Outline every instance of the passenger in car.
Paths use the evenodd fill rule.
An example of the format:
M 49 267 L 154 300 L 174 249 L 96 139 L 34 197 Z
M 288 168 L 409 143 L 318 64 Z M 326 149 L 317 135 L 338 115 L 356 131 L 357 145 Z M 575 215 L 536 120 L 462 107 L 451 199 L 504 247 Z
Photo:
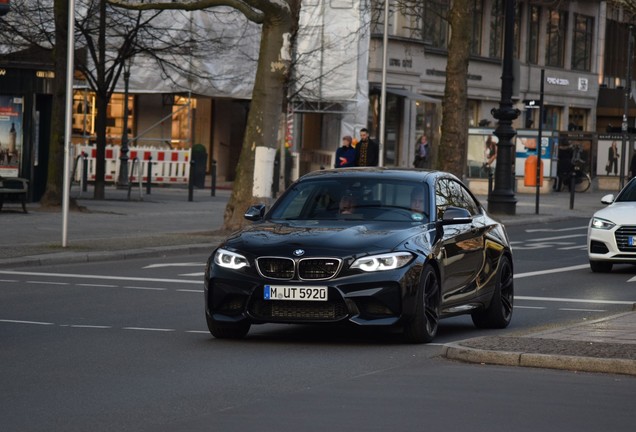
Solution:
M 356 205 L 356 201 L 354 197 L 351 195 L 346 195 L 341 198 L 339 205 L 339 214 L 347 215 L 348 214 L 353 214 Z

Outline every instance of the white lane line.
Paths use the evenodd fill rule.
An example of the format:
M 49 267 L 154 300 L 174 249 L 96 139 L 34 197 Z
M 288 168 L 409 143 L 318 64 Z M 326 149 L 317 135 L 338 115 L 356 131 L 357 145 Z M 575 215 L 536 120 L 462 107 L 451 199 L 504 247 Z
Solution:
M 549 237 L 534 239 L 528 239 L 527 242 L 533 242 L 548 241 L 552 240 L 569 239 L 573 238 L 586 237 L 588 233 L 584 233 L 580 234 L 576 234 L 560 236 Z
M 75 286 L 91 287 L 95 287 L 114 288 L 119 286 L 117 285 L 97 284 L 89 284 L 83 283 L 79 283 L 74 285 L 77 285 Z
M 200 293 L 202 293 L 205 291 L 203 290 L 196 290 L 182 289 L 178 289 L 175 291 L 182 292 Z
M 26 281 L 26 283 L 31 284 L 35 284 L 54 285 L 58 285 L 62 286 L 69 285 L 69 283 L 61 282 L 42 281 Z
M 42 325 L 54 325 L 53 323 L 45 322 L 30 321 L 14 320 L 0 319 L 0 322 L 10 323 L 23 324 Z
M 631 278 L 626 282 L 636 282 L 636 276 L 635 276 Z
M 0 278 L 0 282 L 7 283 L 15 283 L 19 282 L 17 280 L 1 279 Z
M 563 247 L 557 249 L 559 250 L 577 250 L 575 249 L 585 250 L 587 249 L 587 245 L 586 244 L 584 245 L 579 245 L 567 247 Z
M 179 274 L 179 276 L 192 277 L 203 277 L 205 274 L 205 272 L 197 272 L 195 273 Z
M 113 276 L 95 275 L 77 274 L 73 274 L 37 272 L 9 271 L 11 270 L 0 270 L 0 274 L 12 275 L 35 276 L 50 277 L 73 278 L 89 279 L 108 280 L 140 281 L 147 282 L 160 282 L 173 283 L 196 284 L 202 284 L 204 281 L 196 281 L 180 279 L 145 278 L 139 277 Z
M 608 310 L 594 309 L 586 309 L 568 308 L 560 308 L 557 310 L 566 311 L 586 312 L 605 312 Z
M 559 232 L 572 231 L 584 229 L 587 230 L 588 226 L 586 224 L 585 226 L 573 227 L 564 228 L 556 229 L 549 228 L 535 229 L 530 229 L 524 230 L 529 233 L 538 232 Z
M 527 277 L 538 276 L 563 272 L 580 270 L 585 269 L 589 269 L 589 264 L 582 264 L 584 265 L 579 265 L 559 268 L 530 272 L 515 274 L 513 279 L 518 279 Z
M 123 286 L 124 289 L 144 290 L 162 291 L 166 291 L 168 289 L 166 288 L 148 287 L 128 286 Z
M 197 266 L 202 267 L 206 265 L 206 263 L 195 263 L 191 262 L 189 263 L 173 263 L 151 264 L 144 267 L 141 268 L 145 269 L 158 268 L 171 267 L 188 267 Z
M 124 327 L 121 329 L 126 330 L 148 331 L 167 332 L 173 332 L 176 330 L 175 329 L 155 328 L 132 327 L 131 327 Z
M 524 306 L 514 305 L 514 308 L 517 309 L 532 309 L 543 310 L 548 309 L 545 307 L 540 307 L 528 306 Z
M 538 301 L 556 302 L 597 304 L 625 305 L 633 305 L 636 301 L 618 301 L 612 300 L 590 299 L 559 298 L 551 297 L 545 297 L 523 296 L 515 296 L 514 299 L 517 300 Z
M 92 325 L 71 325 L 68 327 L 75 328 L 80 328 L 99 329 L 111 329 L 114 327 L 110 326 L 106 326 Z
M 209 331 L 192 330 L 187 330 L 186 333 L 203 334 L 209 334 Z

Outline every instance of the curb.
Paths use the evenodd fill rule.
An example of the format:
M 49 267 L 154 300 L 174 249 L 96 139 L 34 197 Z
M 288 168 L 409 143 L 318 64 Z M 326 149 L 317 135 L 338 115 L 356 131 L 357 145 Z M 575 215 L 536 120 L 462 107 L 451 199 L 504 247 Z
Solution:
M 514 366 L 552 369 L 599 373 L 620 374 L 636 376 L 636 361 L 624 359 L 616 359 L 559 355 L 518 352 L 484 350 L 462 346 L 460 343 L 450 343 L 444 345 L 441 354 L 444 358 L 471 363 L 488 364 L 504 366 Z

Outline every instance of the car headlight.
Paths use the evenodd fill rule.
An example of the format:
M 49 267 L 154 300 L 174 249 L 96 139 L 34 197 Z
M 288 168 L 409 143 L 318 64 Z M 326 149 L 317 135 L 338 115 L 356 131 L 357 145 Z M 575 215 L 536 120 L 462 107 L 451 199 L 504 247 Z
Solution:
M 596 229 L 600 229 L 607 230 L 611 229 L 616 225 L 612 222 L 604 219 L 593 217 L 591 223 L 591 227 Z
M 249 266 L 249 262 L 243 255 L 220 248 L 216 252 L 214 258 L 214 262 L 218 265 L 222 267 L 236 270 L 244 267 Z
M 357 259 L 352 265 L 351 268 L 359 269 L 366 272 L 381 271 L 391 270 L 400 268 L 406 265 L 412 260 L 413 256 L 410 252 L 396 252 L 394 253 L 389 253 L 385 254 L 368 256 Z

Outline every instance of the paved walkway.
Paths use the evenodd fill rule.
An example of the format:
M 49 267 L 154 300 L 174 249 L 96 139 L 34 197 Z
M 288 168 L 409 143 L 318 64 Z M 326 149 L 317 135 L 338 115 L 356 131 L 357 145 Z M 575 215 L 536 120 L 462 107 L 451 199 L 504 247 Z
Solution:
M 92 191 L 81 193 L 76 185 L 70 195 L 76 199 L 80 207 L 69 212 L 67 247 L 62 249 L 62 212 L 43 209 L 37 204 L 28 204 L 29 214 L 23 214 L 20 207 L 9 204 L 0 212 L 0 222 L 4 228 L 0 237 L 0 268 L 9 268 L 67 263 L 208 252 L 218 244 L 225 235 L 221 232 L 224 210 L 230 194 L 229 189 L 217 189 L 215 196 L 211 196 L 210 190 L 195 190 L 193 201 L 189 202 L 187 188 L 154 186 L 150 195 L 135 189 L 127 200 L 127 191 L 108 187 L 105 200 L 92 200 Z M 589 323 L 519 336 L 482 337 L 444 346 L 444 355 L 448 358 L 471 362 L 555 368 L 636 375 L 636 312 L 629 312 Z M 507 225 L 540 223 L 577 217 L 588 218 L 603 205 L 599 199 L 609 192 L 591 192 L 575 195 L 574 208 L 570 210 L 570 195 L 566 192 L 541 195 L 539 205 L 539 215 L 535 214 L 535 194 L 517 194 L 516 214 L 495 216 Z M 487 199 L 481 195 L 482 202 L 487 208 Z

